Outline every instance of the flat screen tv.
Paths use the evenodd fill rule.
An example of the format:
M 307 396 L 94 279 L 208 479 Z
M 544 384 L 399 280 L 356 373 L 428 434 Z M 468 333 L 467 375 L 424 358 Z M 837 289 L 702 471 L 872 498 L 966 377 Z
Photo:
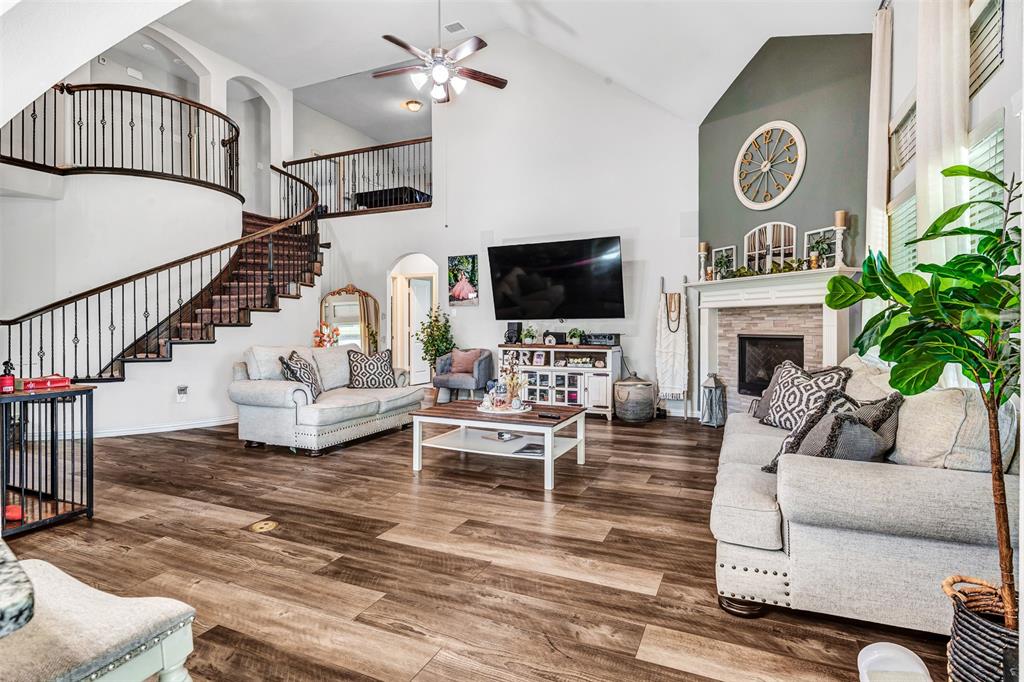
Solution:
M 490 247 L 488 251 L 495 312 L 497 320 L 521 320 L 619 318 L 625 317 L 621 252 L 621 239 L 617 236 L 575 240 Z

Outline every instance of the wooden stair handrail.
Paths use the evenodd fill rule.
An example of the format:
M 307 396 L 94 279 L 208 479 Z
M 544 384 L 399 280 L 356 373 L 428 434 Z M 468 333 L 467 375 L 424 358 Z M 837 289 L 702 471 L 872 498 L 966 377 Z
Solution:
M 298 223 L 313 214 L 319 202 L 319 195 L 312 185 L 272 164 L 271 169 L 297 182 L 310 191 L 312 199 L 311 203 L 297 215 L 287 218 L 264 229 L 249 235 L 148 269 L 64 298 L 56 302 L 9 320 L 0 320 L 0 326 L 8 326 L 21 323 L 35 317 L 128 283 L 230 248 L 240 246 L 278 232 Z
M 315 156 L 292 160 L 284 161 L 282 165 L 286 168 L 290 166 L 302 163 L 314 161 L 319 161 L 362 153 L 364 153 L 423 143 L 433 141 L 431 136 L 424 137 L 406 140 L 390 143 L 370 146 Z

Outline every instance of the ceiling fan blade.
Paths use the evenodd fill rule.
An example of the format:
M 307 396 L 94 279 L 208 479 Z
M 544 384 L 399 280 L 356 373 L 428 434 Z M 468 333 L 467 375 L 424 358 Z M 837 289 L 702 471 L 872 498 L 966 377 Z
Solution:
M 427 53 L 420 49 L 393 35 L 384 35 L 382 38 L 406 51 L 424 62 L 431 62 L 430 57 Z
M 373 78 L 379 78 L 397 75 L 419 71 L 423 71 L 425 67 L 421 65 L 410 65 L 406 66 L 396 67 L 371 73 Z
M 457 62 L 486 47 L 487 43 L 477 36 L 473 36 L 446 52 L 446 58 L 453 63 Z
M 458 67 L 456 71 L 458 75 L 466 79 L 476 81 L 502 90 L 509 83 L 506 79 L 473 69 L 466 67 Z

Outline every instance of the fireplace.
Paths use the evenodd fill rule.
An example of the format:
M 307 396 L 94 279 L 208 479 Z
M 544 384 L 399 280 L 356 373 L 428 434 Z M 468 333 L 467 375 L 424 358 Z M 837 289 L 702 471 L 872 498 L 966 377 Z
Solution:
M 739 334 L 738 339 L 738 366 L 737 391 L 743 395 L 760 396 L 768 386 L 775 368 L 785 360 L 789 360 L 802 367 L 804 363 L 804 343 L 803 336 L 780 335 L 755 335 Z

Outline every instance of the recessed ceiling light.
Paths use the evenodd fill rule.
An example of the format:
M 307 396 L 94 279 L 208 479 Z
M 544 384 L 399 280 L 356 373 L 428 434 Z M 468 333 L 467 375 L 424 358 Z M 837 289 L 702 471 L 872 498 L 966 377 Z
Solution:
M 401 104 L 401 107 L 409 111 L 414 113 L 420 111 L 423 106 L 423 102 L 416 100 L 407 100 Z
M 465 30 L 465 26 L 459 21 L 456 21 L 445 25 L 445 29 L 450 33 L 456 33 Z
M 147 50 L 154 51 L 156 49 L 152 44 L 148 43 L 141 43 L 142 47 Z

